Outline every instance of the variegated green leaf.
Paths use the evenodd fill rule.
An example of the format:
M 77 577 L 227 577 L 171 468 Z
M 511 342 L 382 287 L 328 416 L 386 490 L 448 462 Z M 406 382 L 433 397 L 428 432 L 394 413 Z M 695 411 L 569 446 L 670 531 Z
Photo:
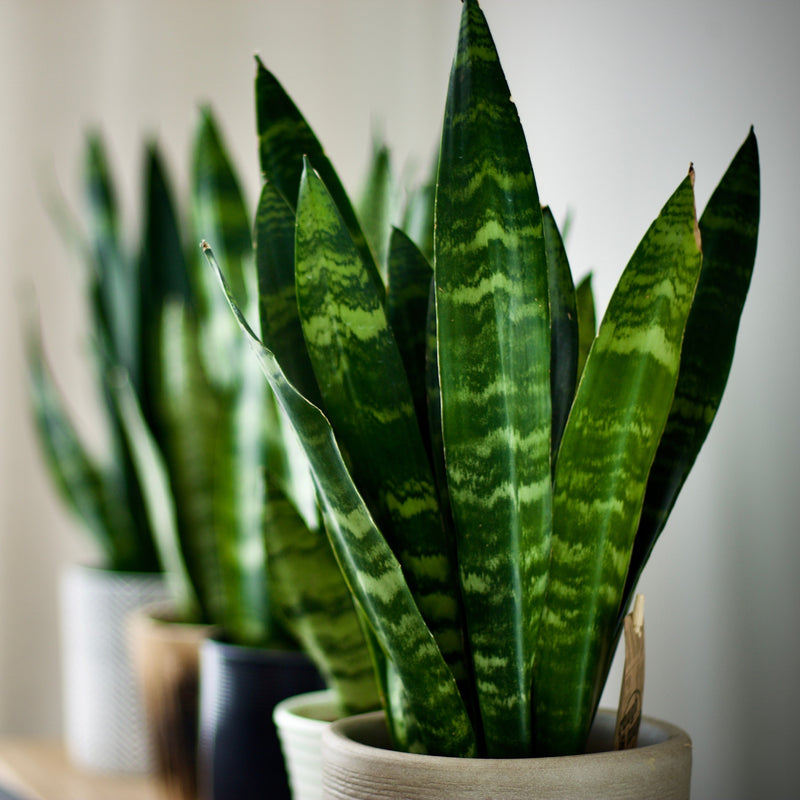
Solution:
M 221 625 L 233 640 L 245 644 L 264 644 L 270 636 L 268 581 L 264 531 L 266 439 L 261 433 L 267 388 L 258 370 L 244 371 L 235 389 L 224 391 L 209 382 L 200 356 L 196 324 L 180 306 L 169 306 L 164 317 L 163 381 L 167 432 L 165 447 L 177 509 L 181 544 L 207 619 Z
M 548 266 L 551 338 L 551 378 L 552 422 L 551 447 L 553 455 L 553 464 L 575 393 L 579 352 L 579 338 L 576 293 L 563 241 L 550 208 L 545 206 L 542 213 Z
M 215 490 L 218 494 L 217 536 L 219 543 L 224 584 L 226 613 L 230 622 L 227 626 L 235 640 L 247 644 L 268 645 L 272 633 L 267 549 L 265 539 L 268 534 L 269 496 L 267 487 L 268 451 L 268 435 L 278 433 L 266 430 L 265 423 L 277 424 L 277 417 L 267 413 L 267 406 L 272 403 L 271 392 L 254 360 L 248 359 L 230 411 L 223 420 L 221 451 L 212 466 L 217 472 Z M 231 521 L 226 528 L 226 518 Z
M 358 216 L 361 221 L 365 236 L 375 257 L 384 282 L 386 282 L 389 251 L 389 242 L 394 221 L 397 192 L 391 166 L 390 152 L 386 145 L 376 141 L 373 145 L 373 150 L 365 185 L 358 203 Z
M 263 177 L 273 184 L 294 211 L 296 206 L 304 158 L 308 158 L 318 171 L 341 213 L 349 231 L 377 286 L 382 286 L 374 255 L 370 249 L 348 196 L 335 170 L 316 136 L 299 110 L 275 77 L 257 57 L 256 94 L 256 121 L 259 143 L 260 163 Z
M 419 186 L 414 186 L 407 191 L 407 201 L 403 212 L 401 228 L 414 242 L 429 262 L 433 262 L 433 233 L 436 174 L 438 167 L 438 160 L 434 165 L 431 177 Z
M 115 362 L 127 370 L 135 386 L 140 386 L 138 336 L 139 296 L 137 290 L 138 280 L 135 261 L 126 255 L 121 237 L 116 192 L 102 139 L 96 134 L 88 138 L 85 165 L 85 191 L 89 225 L 90 249 L 93 259 L 93 272 L 90 289 L 92 298 L 91 308 L 94 318 L 93 328 L 101 349 L 99 371 L 102 379 L 106 365 L 105 353 L 112 353 Z
M 553 503 L 553 544 L 548 591 L 534 678 L 536 753 L 562 755 L 582 751 L 599 697 L 648 476 L 668 415 L 677 379 L 684 330 L 694 294 L 701 263 L 699 236 L 694 209 L 693 178 L 691 174 L 678 187 L 632 256 L 613 295 L 585 367 L 557 460 Z
M 428 315 L 433 274 L 432 269 L 426 258 L 409 237 L 399 229 L 394 229 L 390 240 L 386 305 L 386 314 L 399 348 L 410 386 L 420 430 L 427 447 L 430 452 L 430 435 L 427 410 L 427 382 L 426 375 Z
M 409 587 L 440 648 L 460 681 L 465 675 L 460 610 L 457 603 L 457 585 L 451 541 L 447 540 L 439 512 L 436 488 L 416 417 L 413 400 L 399 350 L 389 326 L 380 295 L 320 177 L 308 166 L 302 178 L 297 211 L 296 256 L 297 302 L 308 351 L 324 400 L 326 414 L 348 459 L 350 473 L 393 551 L 403 565 Z
M 157 569 L 153 547 L 148 548 L 149 540 L 139 541 L 134 521 L 125 502 L 125 486 L 122 476 L 113 464 L 104 468 L 96 462 L 86 450 L 66 411 L 62 397 L 55 384 L 45 360 L 38 334 L 30 329 L 26 334 L 27 363 L 31 402 L 37 431 L 51 475 L 62 496 L 94 539 L 102 555 L 103 565 L 111 569 L 135 571 L 148 571 Z
M 595 304 L 591 280 L 592 276 L 590 272 L 578 284 L 576 288 L 576 299 L 579 336 L 579 348 L 577 370 L 578 380 L 582 375 L 588 355 L 596 335 L 596 317 Z
M 222 445 L 224 418 L 219 398 L 204 372 L 197 333 L 197 321 L 186 307 L 174 302 L 164 309 L 161 334 L 162 346 L 161 363 L 162 406 L 165 434 L 161 445 L 170 480 L 170 487 L 174 500 L 179 545 L 194 583 L 204 620 L 223 621 L 222 568 L 216 529 L 218 525 L 231 525 L 231 519 L 217 519 L 215 493 L 221 490 L 215 487 L 217 473 L 224 482 L 229 476 L 215 463 Z
M 143 414 L 158 441 L 164 433 L 159 420 L 160 408 L 161 344 L 159 335 L 165 303 L 177 301 L 187 305 L 191 302 L 192 292 L 177 210 L 168 181 L 163 160 L 154 143 L 147 148 L 144 181 L 144 201 L 139 274 L 139 297 L 146 299 L 140 305 L 140 366 L 141 381 L 140 398 Z
M 394 667 L 419 712 L 421 723 L 420 740 L 408 743 L 415 749 L 455 756 L 470 756 L 476 753 L 475 735 L 454 679 L 421 615 L 404 579 L 402 568 L 390 549 L 352 480 L 329 423 L 323 414 L 298 393 L 288 381 L 274 355 L 257 339 L 228 291 L 228 299 L 260 362 L 265 375 L 304 447 L 318 489 L 327 531 L 338 561 L 355 600 L 372 629 L 375 640 Z M 208 258 L 225 288 L 224 279 L 211 252 L 206 250 Z
M 259 307 L 263 340 L 285 367 L 287 377 L 308 399 L 320 406 L 321 399 L 312 367 L 306 348 L 296 303 L 294 243 L 295 233 L 295 214 L 269 180 L 263 186 L 256 217 L 256 257 L 259 293 Z
M 270 486 L 265 528 L 269 562 L 270 587 L 275 611 L 319 668 L 328 686 L 335 691 L 343 714 L 361 713 L 378 707 L 379 700 L 371 658 L 350 594 L 327 538 L 324 528 L 311 529 L 277 486 Z
M 123 497 L 145 550 L 152 553 L 152 538 L 142 506 L 141 490 L 115 404 L 108 394 L 107 377 L 110 370 L 121 368 L 125 370 L 138 393 L 142 391 L 142 337 L 140 311 L 142 302 L 137 262 L 126 250 L 122 235 L 115 185 L 102 139 L 96 134 L 88 137 L 84 168 L 84 185 L 88 222 L 89 309 L 91 316 L 91 351 L 93 355 L 97 385 L 107 416 L 110 456 L 121 476 Z
M 185 622 L 199 622 L 203 617 L 196 590 L 182 553 L 178 531 L 178 521 L 167 468 L 160 451 L 147 426 L 130 383 L 122 370 L 114 378 L 111 387 L 114 399 L 118 406 L 124 434 L 127 439 L 139 475 L 142 481 L 143 498 L 152 527 L 161 563 L 181 620 Z
M 484 16 L 475 0 L 465 1 L 458 48 L 451 76 L 443 132 L 436 200 L 435 243 L 436 310 L 445 462 L 457 537 L 458 560 L 484 738 L 489 755 L 520 756 L 530 753 L 531 733 L 530 689 L 532 662 L 546 580 L 550 533 L 550 360 L 547 271 L 540 205 L 525 140 Z
M 678 381 L 670 414 L 648 482 L 642 516 L 637 533 L 620 614 L 621 619 L 635 588 L 636 583 L 705 439 L 720 403 L 732 362 L 739 322 L 750 283 L 755 257 L 759 220 L 760 190 L 758 147 L 752 129 L 708 203 L 699 223 L 703 253 L 703 263 L 696 294 L 686 327 Z
M 214 117 L 209 109 L 203 109 L 196 133 L 192 158 L 192 224 L 198 240 L 208 241 L 224 258 L 233 290 L 239 302 L 246 307 L 255 302 L 256 284 L 251 225 L 243 194 Z M 199 329 L 205 371 L 217 387 L 229 387 L 238 380 L 242 362 L 242 342 L 214 280 L 198 256 L 198 268 L 194 277 L 196 302 L 202 323 Z

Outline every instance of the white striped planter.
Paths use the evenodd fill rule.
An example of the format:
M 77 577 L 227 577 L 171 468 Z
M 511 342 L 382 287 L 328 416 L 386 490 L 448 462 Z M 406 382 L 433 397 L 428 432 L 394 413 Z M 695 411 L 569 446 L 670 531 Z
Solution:
M 322 732 L 337 716 L 337 705 L 334 691 L 328 690 L 306 693 L 285 699 L 275 706 L 273 717 L 281 744 L 292 793 L 293 800 L 320 800 L 322 796 Z
M 143 708 L 130 656 L 126 626 L 129 613 L 144 605 L 164 600 L 169 596 L 163 578 L 156 574 L 117 572 L 73 565 L 63 573 L 60 588 L 64 733 L 67 752 L 72 762 L 85 770 L 106 773 L 145 773 L 152 768 L 152 754 L 146 729 Z

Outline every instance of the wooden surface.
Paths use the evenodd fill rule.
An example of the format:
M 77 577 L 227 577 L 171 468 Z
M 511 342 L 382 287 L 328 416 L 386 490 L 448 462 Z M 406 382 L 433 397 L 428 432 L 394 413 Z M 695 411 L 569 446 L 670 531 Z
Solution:
M 46 742 L 35 742 L 20 740 L 0 740 L 0 788 L 19 796 L 19 800 L 161 800 L 154 780 L 143 776 L 118 776 L 90 773 L 77 768 L 70 763 L 61 744 Z

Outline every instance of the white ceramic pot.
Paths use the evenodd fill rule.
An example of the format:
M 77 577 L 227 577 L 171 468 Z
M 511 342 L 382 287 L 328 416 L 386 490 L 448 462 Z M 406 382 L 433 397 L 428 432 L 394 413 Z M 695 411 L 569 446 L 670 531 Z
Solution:
M 683 730 L 646 716 L 641 722 L 638 747 L 622 751 L 612 751 L 615 713 L 601 710 L 595 723 L 586 755 L 560 757 L 505 759 L 460 759 L 402 753 L 391 750 L 383 712 L 355 716 L 335 722 L 323 730 L 323 798 L 331 800 L 443 800 L 591 800 L 689 800 L 692 750 L 690 738 Z
M 67 752 L 74 764 L 90 771 L 109 773 L 145 773 L 152 767 L 152 756 L 139 693 L 127 644 L 126 619 L 131 612 L 146 604 L 163 600 L 169 595 L 163 578 L 156 574 L 119 572 L 73 565 L 63 573 L 60 586 L 64 733 Z
M 319 800 L 322 796 L 322 733 L 337 716 L 337 705 L 334 692 L 330 689 L 298 695 L 285 699 L 275 706 L 273 717 L 281 744 L 292 793 L 293 800 Z

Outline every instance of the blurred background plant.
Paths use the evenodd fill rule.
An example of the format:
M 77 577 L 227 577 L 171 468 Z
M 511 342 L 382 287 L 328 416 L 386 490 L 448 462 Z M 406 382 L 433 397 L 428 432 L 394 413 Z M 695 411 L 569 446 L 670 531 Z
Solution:
M 90 353 L 108 432 L 109 450 L 99 457 L 83 442 L 46 361 L 39 332 L 31 325 L 28 337 L 28 363 L 37 430 L 52 474 L 65 500 L 97 541 L 105 566 L 113 569 L 165 571 L 179 621 L 214 624 L 228 642 L 249 646 L 306 649 L 347 710 L 374 707 L 377 700 L 366 648 L 350 598 L 317 517 L 313 488 L 302 456 L 279 418 L 274 400 L 206 265 L 198 245 L 203 236 L 224 253 L 238 301 L 257 312 L 250 217 L 239 181 L 210 108 L 201 111 L 192 149 L 189 224 L 171 189 L 164 160 L 153 142 L 146 148 L 140 234 L 133 248 L 127 244 L 106 148 L 96 133 L 87 139 L 84 172 L 87 234 L 59 203 L 56 207 L 58 224 L 84 264 L 92 326 Z

